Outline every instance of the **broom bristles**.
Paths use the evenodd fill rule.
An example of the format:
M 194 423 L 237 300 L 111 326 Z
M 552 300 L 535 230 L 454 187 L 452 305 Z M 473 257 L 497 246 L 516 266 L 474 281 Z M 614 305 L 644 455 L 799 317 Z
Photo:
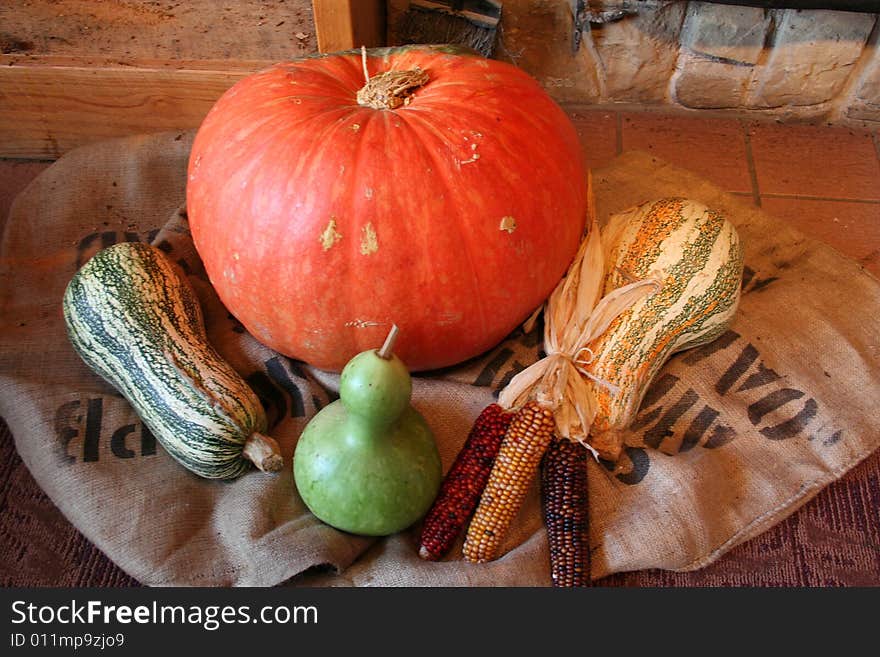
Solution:
M 449 44 L 468 47 L 487 57 L 491 56 L 494 51 L 497 29 L 478 26 L 464 18 L 443 12 L 426 10 L 412 7 L 402 15 L 397 24 L 398 40 L 402 43 Z

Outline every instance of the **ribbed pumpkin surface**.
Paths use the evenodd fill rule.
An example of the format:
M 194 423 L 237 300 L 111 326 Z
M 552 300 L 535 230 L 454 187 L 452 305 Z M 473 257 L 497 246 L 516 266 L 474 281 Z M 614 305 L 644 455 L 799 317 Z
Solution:
M 396 352 L 411 369 L 421 370 L 454 364 L 492 347 L 543 302 L 565 271 L 580 242 L 586 213 L 585 169 L 577 135 L 568 118 L 531 77 L 513 66 L 440 48 L 423 46 L 372 51 L 366 62 L 370 77 L 389 70 L 421 69 L 428 77 L 406 104 L 391 110 L 358 105 L 356 95 L 366 81 L 360 53 L 315 57 L 279 65 L 241 80 L 218 101 L 198 131 L 190 158 L 187 202 L 193 236 L 210 278 L 224 303 L 257 339 L 280 352 L 324 368 L 338 370 L 356 353 L 379 345 L 393 322 L 402 329 Z

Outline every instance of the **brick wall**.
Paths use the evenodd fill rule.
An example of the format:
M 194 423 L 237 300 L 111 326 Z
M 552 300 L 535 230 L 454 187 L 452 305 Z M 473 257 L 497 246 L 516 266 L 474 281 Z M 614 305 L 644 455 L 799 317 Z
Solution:
M 598 14 L 622 11 L 631 12 L 619 20 L 585 27 L 577 52 L 572 51 L 573 20 L 569 0 L 505 0 L 498 58 L 516 63 L 540 80 L 546 89 L 560 101 L 608 104 L 670 105 L 684 109 L 719 110 L 746 116 L 768 116 L 790 121 L 809 120 L 880 128 L 880 54 L 877 49 L 878 15 L 841 11 L 773 10 L 732 5 L 664 0 L 590 0 L 589 8 Z M 402 0 L 389 0 L 389 18 L 393 29 L 394 19 L 408 4 Z

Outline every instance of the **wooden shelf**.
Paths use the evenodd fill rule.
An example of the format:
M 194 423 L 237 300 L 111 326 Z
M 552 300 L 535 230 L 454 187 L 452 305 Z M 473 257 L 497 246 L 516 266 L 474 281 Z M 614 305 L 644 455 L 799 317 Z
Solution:
M 317 52 L 319 40 L 330 51 L 361 45 L 378 45 L 384 41 L 384 2 L 377 0 L 294 0 L 219 2 L 207 0 L 156 2 L 141 0 L 94 2 L 87 0 L 24 0 L 0 6 L 0 157 L 50 159 L 88 141 L 132 134 L 197 127 L 216 99 L 238 79 L 278 62 Z

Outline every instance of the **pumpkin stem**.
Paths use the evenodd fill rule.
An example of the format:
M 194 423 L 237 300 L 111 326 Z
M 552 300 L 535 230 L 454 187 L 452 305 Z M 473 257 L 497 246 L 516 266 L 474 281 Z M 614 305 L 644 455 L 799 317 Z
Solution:
M 360 105 L 370 107 L 374 109 L 394 109 L 409 103 L 413 92 L 428 82 L 429 77 L 426 72 L 417 67 L 413 69 L 402 71 L 387 71 L 370 78 L 367 68 L 366 49 L 362 48 L 362 62 L 366 84 L 357 92 L 357 100 Z
M 365 46 L 361 46 L 362 65 L 364 76 L 365 84 L 369 83 L 370 77 L 368 72 L 367 61 L 367 51 Z
M 246 441 L 243 449 L 242 456 L 253 463 L 259 469 L 264 472 L 279 472 L 283 467 L 283 458 L 280 453 L 280 449 L 278 443 L 272 438 L 258 432 L 254 432 Z

